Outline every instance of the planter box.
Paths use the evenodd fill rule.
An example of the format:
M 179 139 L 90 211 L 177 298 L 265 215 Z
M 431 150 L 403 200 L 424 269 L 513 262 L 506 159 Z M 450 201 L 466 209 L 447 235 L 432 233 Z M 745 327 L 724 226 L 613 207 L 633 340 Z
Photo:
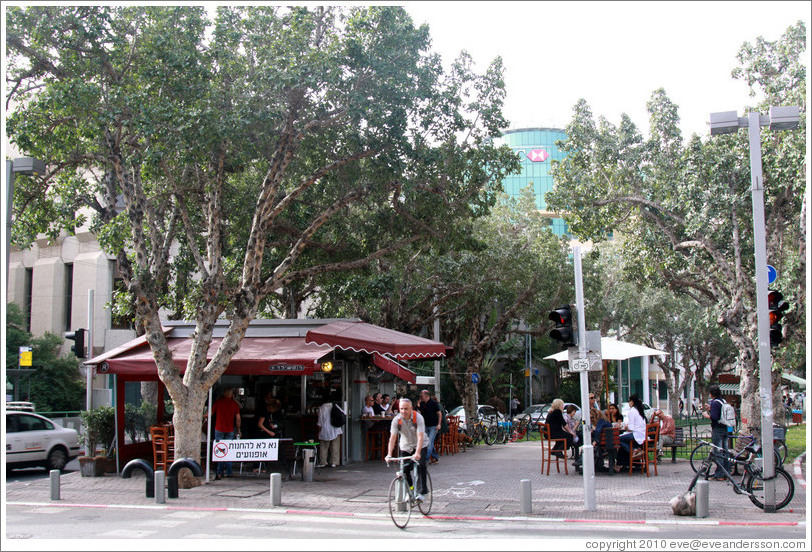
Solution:
M 105 472 L 106 458 L 104 457 L 91 457 L 83 456 L 78 458 L 80 466 L 80 472 L 82 477 L 99 477 L 103 476 Z

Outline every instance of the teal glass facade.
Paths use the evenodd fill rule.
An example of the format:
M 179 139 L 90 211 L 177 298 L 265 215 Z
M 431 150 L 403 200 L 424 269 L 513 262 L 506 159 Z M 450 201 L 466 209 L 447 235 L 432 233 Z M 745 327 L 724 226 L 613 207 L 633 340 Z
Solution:
M 538 209 L 544 213 L 548 211 L 544 195 L 553 188 L 553 177 L 551 173 L 551 160 L 563 160 L 564 156 L 555 143 L 566 138 L 565 130 L 553 128 L 528 128 L 505 131 L 500 142 L 511 147 L 522 163 L 521 173 L 509 176 L 503 181 L 504 190 L 511 197 L 518 197 L 522 190 L 532 183 Z M 556 235 L 568 235 L 566 224 L 561 218 L 551 218 L 552 230 Z

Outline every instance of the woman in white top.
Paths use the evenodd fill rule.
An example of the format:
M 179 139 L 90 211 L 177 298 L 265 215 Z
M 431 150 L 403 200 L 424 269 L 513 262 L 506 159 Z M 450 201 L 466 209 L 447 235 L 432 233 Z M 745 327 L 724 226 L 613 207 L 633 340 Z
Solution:
M 629 412 L 627 416 L 626 423 L 627 432 L 623 433 L 620 437 L 620 447 L 626 454 L 621 453 L 621 461 L 622 463 L 625 455 L 625 464 L 628 468 L 631 450 L 631 444 L 632 438 L 638 445 L 642 445 L 645 439 L 646 431 L 646 420 L 642 406 L 642 403 L 637 395 L 631 395 L 629 398 Z M 614 471 L 620 471 L 620 466 L 616 466 Z

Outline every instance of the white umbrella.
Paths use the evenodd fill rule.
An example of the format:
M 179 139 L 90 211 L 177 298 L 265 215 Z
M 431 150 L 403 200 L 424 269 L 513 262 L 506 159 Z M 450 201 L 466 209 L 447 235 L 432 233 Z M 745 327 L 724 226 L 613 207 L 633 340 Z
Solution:
M 601 337 L 601 358 L 605 360 L 626 360 L 630 358 L 649 356 L 657 356 L 670 354 L 668 352 L 655 349 L 642 345 L 624 342 L 611 338 Z M 568 361 L 568 351 L 565 350 L 558 353 L 544 357 L 544 359 L 552 359 L 558 362 Z

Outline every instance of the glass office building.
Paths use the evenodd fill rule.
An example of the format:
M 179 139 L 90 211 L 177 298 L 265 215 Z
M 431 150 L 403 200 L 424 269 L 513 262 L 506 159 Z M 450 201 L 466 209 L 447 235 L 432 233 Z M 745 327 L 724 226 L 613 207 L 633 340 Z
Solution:
M 555 128 L 527 128 L 506 131 L 499 143 L 503 143 L 512 148 L 522 163 L 521 173 L 509 176 L 503 181 L 503 186 L 506 193 L 513 197 L 518 196 L 522 190 L 532 183 L 538 209 L 550 217 L 553 231 L 556 235 L 568 235 L 566 224 L 561 218 L 555 218 L 553 213 L 548 210 L 545 198 L 546 193 L 553 189 L 553 177 L 551 173 L 551 161 L 564 159 L 564 154 L 556 147 L 556 142 L 566 138 L 564 130 Z

